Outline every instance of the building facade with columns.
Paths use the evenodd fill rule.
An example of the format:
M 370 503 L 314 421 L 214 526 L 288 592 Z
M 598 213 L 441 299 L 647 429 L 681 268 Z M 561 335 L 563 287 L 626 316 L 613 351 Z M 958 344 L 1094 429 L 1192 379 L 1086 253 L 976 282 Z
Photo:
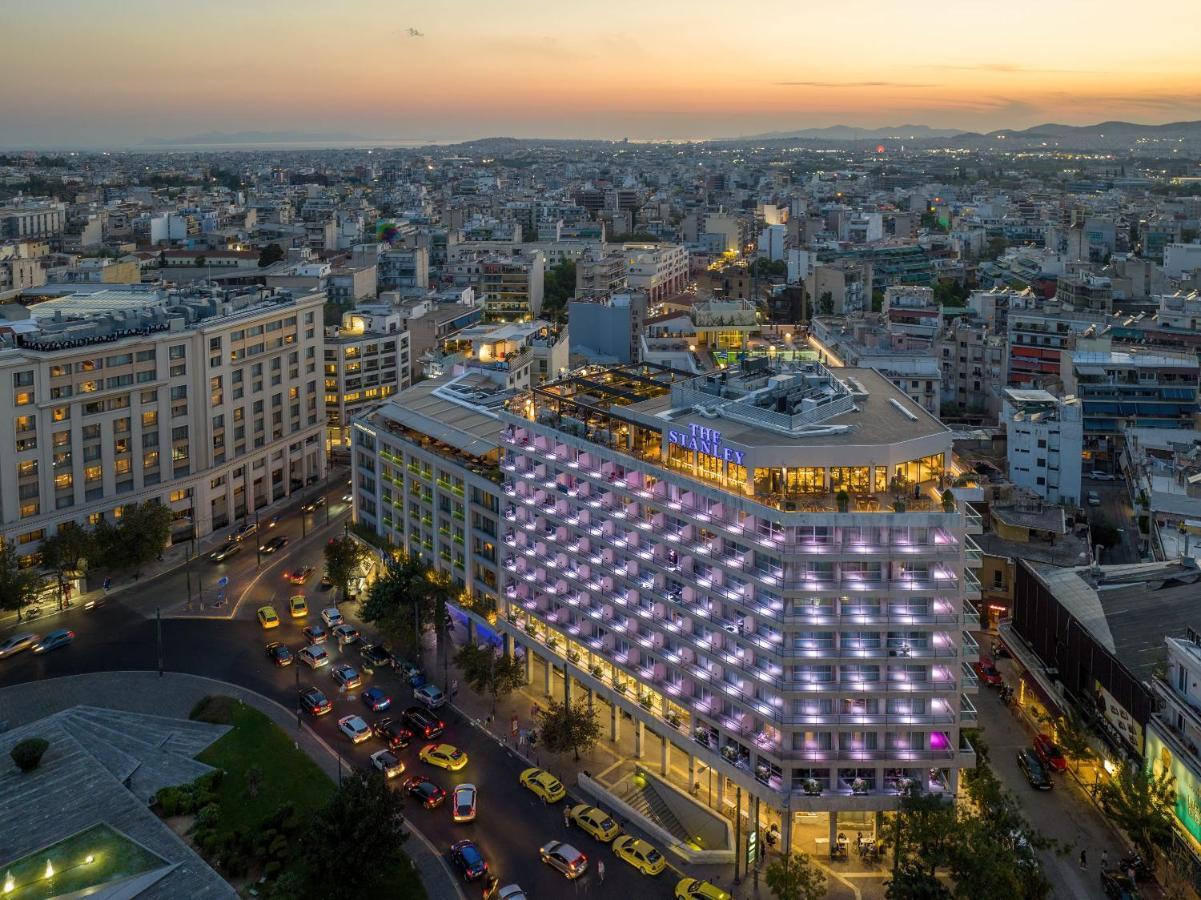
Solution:
M 967 533 L 980 531 L 978 516 L 942 488 L 952 437 L 945 427 L 874 370 L 779 364 L 763 360 L 701 377 L 646 364 L 590 370 L 517 396 L 502 411 L 504 581 L 498 627 L 527 657 L 543 659 L 548 694 L 554 671 L 565 675 L 563 691 L 585 690 L 610 704 L 610 737 L 617 739 L 624 718 L 632 720 L 637 756 L 659 756 L 660 772 L 668 773 L 674 753 L 687 756 L 690 785 L 703 766 L 718 775 L 718 808 L 743 795 L 779 814 L 788 832 L 797 814 L 828 815 L 830 838 L 854 816 L 893 810 L 912 786 L 951 797 L 957 792 L 958 771 L 976 760 L 960 729 L 973 723 L 976 646 L 966 629 L 974 626 L 980 555 Z
M 0 471 L 0 512 L 5 536 L 27 553 L 66 520 L 90 525 L 130 504 L 156 499 L 174 512 L 173 540 L 203 537 L 324 477 L 326 467 L 321 363 L 323 294 L 299 296 L 284 292 L 121 290 L 65 296 L 29 307 L 30 317 L 0 322 L 1 440 L 14 466 Z

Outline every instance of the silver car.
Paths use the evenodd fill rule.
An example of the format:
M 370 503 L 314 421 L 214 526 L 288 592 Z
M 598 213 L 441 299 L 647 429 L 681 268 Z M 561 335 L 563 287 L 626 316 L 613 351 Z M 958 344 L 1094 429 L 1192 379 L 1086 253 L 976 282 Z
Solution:
M 587 869 L 587 856 L 566 842 L 552 841 L 539 848 L 542 861 L 557 869 L 569 880 L 573 880 L 581 876 Z
M 0 644 L 0 658 L 6 658 L 25 650 L 29 649 L 39 640 L 40 636 L 32 633 L 19 633 L 11 636 Z

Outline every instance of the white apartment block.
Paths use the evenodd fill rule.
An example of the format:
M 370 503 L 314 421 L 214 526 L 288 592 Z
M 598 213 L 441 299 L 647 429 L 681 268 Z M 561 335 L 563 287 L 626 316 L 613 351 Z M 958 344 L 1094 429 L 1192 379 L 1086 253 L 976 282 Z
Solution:
M 452 577 L 452 583 L 495 608 L 499 592 L 500 532 L 499 407 L 515 394 L 489 373 L 471 371 L 451 377 L 421 382 L 352 422 L 352 474 L 355 495 L 354 510 L 356 521 Z
M 1079 506 L 1081 501 L 1081 488 L 1083 437 L 1083 420 L 1081 404 L 1077 398 L 1061 399 L 1042 389 L 1005 389 L 1001 420 L 1006 428 L 1009 476 L 1012 483 L 1029 490 L 1052 503 Z
M 64 521 L 93 522 L 123 506 L 153 499 L 170 506 L 176 515 L 175 538 L 202 537 L 323 477 L 326 467 L 320 375 L 322 294 L 299 297 L 263 292 L 154 293 L 106 291 L 80 297 L 64 297 L 31 307 L 32 319 L 8 323 L 14 330 L 0 346 L 0 380 L 11 387 L 0 392 L 0 417 L 14 465 L 0 473 L 0 507 L 5 535 L 30 548 Z
M 508 404 L 504 412 L 504 608 L 498 624 L 510 642 L 545 661 L 548 693 L 552 668 L 566 674 L 564 690 L 588 690 L 611 705 L 610 737 L 617 737 L 624 712 L 632 718 L 639 755 L 652 752 L 665 774 L 673 753 L 687 757 L 690 784 L 701 763 L 718 774 L 718 807 L 738 787 L 779 812 L 828 814 L 831 841 L 841 813 L 894 809 L 907 786 L 954 795 L 960 767 L 974 765 L 974 752 L 959 732 L 976 718 L 966 693 L 977 686 L 968 665 L 979 653 L 966 628 L 974 627 L 980 553 L 966 535 L 979 532 L 979 517 L 964 506 L 943 506 L 940 491 L 951 446 L 951 432 L 872 369 L 772 368 L 766 360 L 700 377 L 649 365 L 616 366 L 542 386 Z M 785 846 L 793 821 L 785 814 Z
M 651 303 L 682 292 L 689 282 L 689 255 L 685 246 L 674 244 L 622 244 L 620 251 L 627 260 L 627 286 L 630 291 L 640 291 L 646 293 Z
M 324 352 L 324 385 L 328 443 L 330 448 L 348 449 L 350 445 L 350 421 L 367 407 L 377 404 L 411 384 L 410 337 L 401 314 L 389 308 L 369 307 L 344 314 L 342 327 L 326 329 Z
M 1144 757 L 1155 774 L 1171 776 L 1179 799 L 1173 810 L 1182 843 L 1195 858 L 1201 857 L 1201 808 L 1197 800 L 1201 786 L 1201 710 L 1201 634 L 1189 627 L 1184 637 L 1167 637 L 1166 674 L 1154 678 L 1152 684 L 1158 708 L 1149 720 L 1145 734 L 1146 750 Z

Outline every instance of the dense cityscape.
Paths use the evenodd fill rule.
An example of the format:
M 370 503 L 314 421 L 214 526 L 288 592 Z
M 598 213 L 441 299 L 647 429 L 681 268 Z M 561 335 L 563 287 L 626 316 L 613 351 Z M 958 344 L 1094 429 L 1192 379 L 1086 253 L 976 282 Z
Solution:
M 3 897 L 488 897 L 839 898 L 1193 898 L 1201 882 L 1201 122 L 1112 122 L 985 130 L 826 127 L 713 140 L 487 138 L 428 144 L 266 131 L 198 134 L 122 148 L 0 150 L 0 379 L 0 447 L 13 454 L 0 473 L 0 868 Z

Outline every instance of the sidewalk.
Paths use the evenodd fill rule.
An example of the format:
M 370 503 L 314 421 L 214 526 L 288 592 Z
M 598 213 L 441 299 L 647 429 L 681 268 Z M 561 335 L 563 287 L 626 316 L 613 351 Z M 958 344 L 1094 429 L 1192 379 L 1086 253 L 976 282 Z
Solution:
M 587 773 L 609 789 L 639 766 L 659 775 L 662 742 L 646 729 L 641 760 L 636 756 L 634 722 L 623 717 L 617 742 L 609 739 L 610 705 L 597 695 L 592 702 L 603 727 L 603 736 L 594 748 L 574 760 L 571 754 L 549 754 L 540 745 L 532 750 L 511 735 L 512 723 L 515 718 L 519 731 L 532 728 L 535 705 L 545 708 L 548 699 L 563 699 L 563 677 L 557 673 L 552 677 L 550 694 L 545 694 L 545 664 L 535 655 L 532 682 L 497 703 L 494 716 L 491 698 L 478 695 L 467 686 L 452 657 L 466 641 L 466 630 L 459 625 L 452 629 L 445 674 L 442 653 L 431 641 L 424 647 L 422 665 L 435 684 L 459 684 L 450 704 L 462 715 L 531 764 L 549 769 L 571 788 L 581 773 Z M 669 852 L 669 863 L 684 866 L 688 874 L 716 884 L 739 899 L 771 896 L 762 877 L 763 869 L 782 852 L 767 849 L 759 865 L 758 891 L 753 872 L 749 873 L 740 864 L 741 884 L 733 884 L 733 865 L 688 865 Z M 886 869 L 839 872 L 811 854 L 812 859 L 828 873 L 827 898 L 883 898 Z M 686 793 L 690 790 L 687 755 L 673 747 L 667 779 Z M 709 803 L 708 791 L 702 790 L 696 799 L 732 819 L 735 804 L 732 792 L 725 798 L 725 810 L 718 810 L 716 792 Z M 749 803 L 744 802 L 742 832 L 745 838 L 749 824 Z M 587 697 L 584 687 L 573 683 L 573 700 Z M 763 812 L 761 816 L 763 828 L 779 818 Z M 705 785 L 708 771 L 697 768 L 697 778 Z M 856 861 L 852 864 L 858 869 L 865 868 Z
M 0 722 L 15 727 L 80 704 L 91 705 L 186 719 L 194 705 L 205 696 L 216 694 L 232 696 L 269 716 L 286 733 L 334 780 L 338 780 L 340 767 L 338 754 L 306 726 L 297 731 L 296 713 L 263 696 L 233 684 L 199 676 L 169 672 L 161 676 L 153 672 L 100 672 L 31 682 L 0 688 Z M 405 843 L 405 852 L 412 861 L 430 898 L 466 898 L 458 879 L 451 873 L 442 857 L 409 821 L 408 826 L 416 839 Z

